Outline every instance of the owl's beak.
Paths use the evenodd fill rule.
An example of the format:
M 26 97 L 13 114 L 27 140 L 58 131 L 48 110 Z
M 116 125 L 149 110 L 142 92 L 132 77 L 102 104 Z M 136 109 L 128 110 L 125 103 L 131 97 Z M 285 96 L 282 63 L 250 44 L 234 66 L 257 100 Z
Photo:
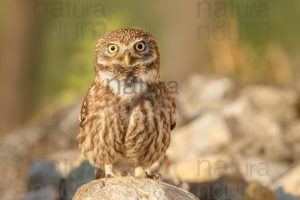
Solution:
M 132 58 L 130 54 L 128 53 L 126 53 L 124 57 L 124 64 L 125 62 L 126 66 L 130 66 L 132 61 Z

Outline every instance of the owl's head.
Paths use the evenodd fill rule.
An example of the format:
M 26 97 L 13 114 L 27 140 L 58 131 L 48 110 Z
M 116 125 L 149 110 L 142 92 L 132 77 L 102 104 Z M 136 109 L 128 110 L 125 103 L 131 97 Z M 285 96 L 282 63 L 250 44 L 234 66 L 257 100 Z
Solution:
M 103 37 L 98 40 L 96 44 L 96 48 L 94 58 L 94 64 L 96 72 L 107 71 L 116 74 L 120 74 L 153 70 L 159 71 L 159 63 L 160 59 L 158 46 L 156 40 L 148 33 L 141 30 L 133 29 L 121 29 L 112 32 L 106 33 Z

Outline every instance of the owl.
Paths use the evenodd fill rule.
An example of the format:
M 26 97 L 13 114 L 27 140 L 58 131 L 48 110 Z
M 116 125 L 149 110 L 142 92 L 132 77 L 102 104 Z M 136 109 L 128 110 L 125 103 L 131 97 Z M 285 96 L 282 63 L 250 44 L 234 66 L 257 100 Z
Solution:
M 81 151 L 96 170 L 96 174 L 95 178 L 99 178 L 99 171 L 104 171 L 106 177 L 112 177 L 120 173 L 132 173 L 138 177 L 146 177 L 150 174 L 147 170 L 155 162 L 163 158 L 170 143 L 170 132 L 175 126 L 175 100 L 170 90 L 160 76 L 160 55 L 158 45 L 155 39 L 148 33 L 141 30 L 133 29 L 122 29 L 107 33 L 97 41 L 94 56 L 94 68 L 96 76 L 94 82 L 88 91 L 83 103 L 80 115 L 80 134 L 76 137 Z

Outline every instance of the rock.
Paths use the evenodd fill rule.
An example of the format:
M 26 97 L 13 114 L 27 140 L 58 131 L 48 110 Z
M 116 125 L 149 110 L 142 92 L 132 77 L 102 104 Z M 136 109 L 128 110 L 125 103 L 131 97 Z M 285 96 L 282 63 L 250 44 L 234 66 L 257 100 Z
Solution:
M 299 121 L 295 121 L 297 122 L 290 124 L 290 125 L 287 129 L 285 136 L 285 140 L 286 140 L 288 144 L 287 144 L 291 149 L 292 153 L 291 151 L 292 157 L 294 162 L 299 163 L 300 161 L 300 133 L 300 123 Z
M 276 181 L 284 174 L 288 171 L 290 167 L 288 165 L 281 163 L 277 163 L 268 161 L 258 158 L 246 158 L 239 161 L 240 171 L 246 181 L 250 182 L 251 181 L 259 182 L 263 184 L 264 185 L 271 187 L 274 183 Z
M 229 131 L 226 123 L 222 117 L 216 113 L 212 114 L 206 114 L 202 117 L 198 118 L 186 126 L 175 129 L 171 136 L 171 143 L 167 153 L 168 157 L 169 155 L 170 160 L 177 161 L 192 160 L 197 158 L 201 155 L 216 151 L 223 146 L 228 144 L 231 140 L 231 135 Z
M 35 189 L 35 190 L 28 193 L 24 196 L 22 200 L 52 200 L 59 199 L 59 194 L 57 190 L 54 186 L 48 186 L 39 189 Z
M 188 79 L 188 80 L 180 90 L 179 97 L 179 104 L 182 108 L 184 114 L 190 118 L 193 118 L 204 112 L 218 109 L 222 107 L 228 100 L 227 96 L 234 90 L 234 84 L 231 79 L 226 77 L 216 78 L 210 78 L 204 77 L 200 75 L 194 75 Z
M 256 200 L 260 199 L 269 200 L 277 200 L 276 194 L 269 188 L 265 186 L 259 182 L 255 181 L 250 181 L 247 185 L 245 192 L 247 194 L 245 195 L 247 200 Z
M 284 176 L 280 179 L 274 184 L 274 188 L 276 188 L 276 192 L 280 198 L 281 196 L 283 200 L 288 199 L 300 199 L 300 166 L 297 166 Z M 291 197 L 293 198 L 288 198 Z
M 248 200 L 277 200 L 276 195 L 267 187 L 263 185 L 258 182 L 252 182 L 254 181 L 249 182 L 245 181 L 242 177 L 233 175 L 228 176 L 223 176 L 218 179 L 214 181 L 198 183 L 190 183 L 190 191 L 194 194 L 200 199 L 219 200 L 223 199 L 230 200 L 241 200 L 239 199 Z
M 61 179 L 65 178 L 61 172 L 58 169 L 57 163 L 52 161 L 38 161 L 34 163 L 29 172 L 28 179 L 28 185 L 30 190 L 34 190 L 37 188 L 42 188 L 51 185 L 57 186 L 57 189 Z
M 268 161 L 275 162 L 280 162 L 288 164 L 292 162 L 292 157 L 290 149 L 282 137 L 278 137 L 272 138 L 272 140 L 269 139 L 271 138 L 265 137 L 266 138 L 260 137 L 262 138 L 257 138 L 247 139 L 250 141 L 246 141 L 243 146 L 239 149 L 239 154 L 243 155 L 245 157 L 259 157 Z
M 225 154 L 215 154 L 211 155 L 201 156 L 194 160 L 190 161 L 186 161 L 175 163 L 170 166 L 168 175 L 172 178 L 175 183 L 184 181 L 191 182 L 205 182 L 214 181 L 223 176 L 241 176 L 248 182 L 254 181 L 262 183 L 264 185 L 271 187 L 276 180 L 277 180 L 285 173 L 289 170 L 289 166 L 285 165 L 281 163 L 276 163 L 264 160 L 257 158 L 251 158 L 231 157 Z
M 71 170 L 66 179 L 66 190 L 65 195 L 66 193 L 67 197 L 73 197 L 73 196 L 78 188 L 84 184 L 94 179 L 94 169 L 89 163 L 87 160 L 84 160 L 81 164 Z
M 264 137 L 273 137 L 271 138 L 278 137 L 281 133 L 281 127 L 271 118 L 267 115 L 261 113 L 257 107 L 253 104 L 249 98 L 245 97 L 240 97 L 226 106 L 222 111 L 225 118 L 233 134 L 234 138 L 242 138 L 249 137 L 253 138 Z
M 143 179 L 132 177 L 116 177 L 114 178 L 95 180 L 86 184 L 79 188 L 73 198 L 73 200 L 89 199 L 92 200 L 115 200 L 140 199 L 163 200 L 196 200 L 197 198 L 192 194 L 188 192 L 176 187 L 165 183 L 160 181 L 156 181 L 149 179 Z
M 291 88 L 281 88 L 268 86 L 258 85 L 250 86 L 243 89 L 242 96 L 249 98 L 252 103 L 261 111 L 281 124 L 285 125 L 294 119 L 298 116 L 299 96 L 296 90 L 294 90 Z
M 66 179 L 69 175 L 71 171 L 79 167 L 83 163 L 83 159 L 80 155 L 79 151 L 75 150 L 71 150 L 69 151 L 65 151 L 57 152 L 51 155 L 44 158 L 44 160 L 36 161 L 31 167 L 28 174 L 27 181 L 29 188 L 42 187 L 50 185 L 57 185 L 61 179 Z
M 233 174 L 236 166 L 232 161 L 229 156 L 219 154 L 217 155 L 212 155 L 202 156 L 194 160 L 188 161 L 184 161 L 172 164 L 169 169 L 169 176 L 176 181 L 201 182 L 205 182 L 217 180 L 219 178 L 224 175 L 229 175 Z
M 80 156 L 78 151 L 66 151 L 62 152 L 58 152 L 50 156 L 45 160 L 35 162 L 31 168 L 27 179 L 28 185 L 29 190 L 30 188 L 30 193 L 35 192 L 36 195 L 36 189 L 43 189 L 48 187 L 52 187 L 60 196 L 63 195 L 69 199 L 73 196 L 78 187 L 89 181 L 93 180 L 93 174 L 94 170 L 91 165 Z
M 1 173 L 0 182 L 0 186 L 1 198 L 9 200 L 12 199 L 19 199 L 17 195 L 23 195 L 26 191 L 26 186 L 25 177 L 27 172 L 28 162 L 30 158 L 30 150 L 35 144 L 39 142 L 41 138 L 39 133 L 40 129 L 37 127 L 31 127 L 33 128 L 28 128 L 21 131 L 17 131 L 7 135 L 1 137 L 0 142 L 0 169 Z M 15 187 L 11 187 L 12 184 Z
M 232 133 L 235 140 L 236 141 L 227 147 L 232 150 L 229 151 L 234 154 L 240 154 L 244 157 L 259 157 L 269 161 L 278 162 L 289 162 L 292 160 L 290 147 L 287 144 L 282 133 L 282 129 L 280 125 L 272 118 L 268 115 L 264 113 L 259 111 L 257 107 L 251 103 L 250 99 L 246 97 L 242 97 L 237 99 L 231 103 L 223 109 L 223 114 Z
M 37 160 L 44 160 L 46 155 L 51 154 L 56 151 L 70 149 L 77 147 L 75 139 L 79 129 L 78 122 L 78 118 L 81 102 L 60 111 L 54 115 L 43 121 L 29 127 L 14 131 L 5 135 L 0 138 L 0 169 L 1 173 L 0 182 L 0 190 L 2 199 L 21 199 L 16 196 L 19 195 L 23 195 L 26 191 L 26 177 L 31 164 Z M 12 184 L 15 187 L 11 187 Z
M 276 191 L 277 198 L 280 200 L 299 200 L 300 198 L 300 196 L 296 197 L 293 197 L 295 196 L 289 194 L 285 192 L 283 188 L 279 187 L 281 188 L 277 188 Z

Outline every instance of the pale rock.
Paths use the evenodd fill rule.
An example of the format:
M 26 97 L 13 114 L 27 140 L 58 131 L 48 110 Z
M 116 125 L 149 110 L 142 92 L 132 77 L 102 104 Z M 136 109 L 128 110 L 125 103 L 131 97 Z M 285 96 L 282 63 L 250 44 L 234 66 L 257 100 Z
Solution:
M 287 142 L 289 147 L 291 148 L 293 160 L 295 162 L 300 162 L 300 123 L 299 121 L 295 121 L 297 122 L 290 124 L 286 132 L 285 138 Z
M 239 154 L 243 155 L 245 157 L 259 157 L 268 161 L 274 162 L 278 162 L 289 163 L 292 159 L 291 151 L 290 148 L 283 139 L 282 137 L 278 137 L 272 138 L 266 137 L 264 138 L 255 138 L 249 139 L 249 138 L 244 140 L 244 145 L 240 147 L 239 152 Z
M 46 155 L 52 154 L 53 152 L 77 147 L 75 140 L 77 134 L 79 130 L 78 121 L 78 115 L 80 111 L 81 101 L 73 105 L 58 112 L 52 116 L 44 120 L 29 127 L 20 129 L 6 134 L 0 138 L 0 169 L 1 173 L 0 180 L 0 191 L 2 199 L 10 200 L 11 199 L 20 199 L 19 196 L 22 196 L 26 193 L 27 187 L 25 180 L 29 169 L 34 161 L 39 160 L 44 160 Z
M 231 140 L 231 135 L 229 131 L 226 123 L 220 115 L 216 113 L 212 113 L 210 114 L 206 114 L 198 118 L 186 126 L 175 129 L 171 136 L 171 143 L 169 148 L 167 152 L 168 157 L 173 161 L 177 161 L 192 160 L 196 158 L 201 155 L 217 151 L 222 147 L 229 144 Z
M 240 154 L 246 157 L 260 157 L 267 160 L 275 162 L 288 162 L 292 159 L 291 156 L 291 150 L 284 138 L 283 132 L 281 126 L 273 119 L 268 115 L 264 113 L 259 111 L 255 105 L 251 102 L 249 98 L 245 97 L 240 97 L 225 107 L 222 112 L 233 135 L 232 135 L 235 140 L 236 141 L 226 148 L 232 149 L 229 151 L 234 154 Z
M 117 177 L 105 179 L 95 180 L 84 185 L 79 188 L 73 198 L 73 200 L 80 200 L 84 199 L 95 200 L 136 200 L 134 199 L 145 200 L 147 199 L 152 200 L 196 200 L 197 198 L 192 194 L 182 189 L 168 184 L 160 181 L 155 181 L 151 179 L 144 179 L 132 177 Z
M 253 86 L 248 86 L 243 90 L 241 95 L 249 98 L 252 103 L 261 111 L 281 124 L 285 124 L 288 123 L 297 117 L 298 113 L 299 100 L 299 96 L 297 91 L 291 88 L 284 88 L 274 87 L 262 85 L 255 85 Z
M 223 176 L 242 176 L 248 182 L 254 181 L 262 183 L 262 184 L 270 187 L 278 179 L 285 173 L 289 170 L 289 166 L 280 163 L 276 163 L 267 161 L 257 158 L 251 158 L 231 157 L 224 154 L 214 154 L 212 155 L 202 156 L 194 160 L 175 163 L 169 167 L 169 176 L 174 179 L 175 182 L 181 181 L 196 182 L 204 182 L 213 181 Z
M 224 175 L 230 175 L 235 173 L 235 169 L 238 169 L 238 166 L 233 163 L 229 156 L 218 154 L 214 155 L 202 156 L 194 160 L 188 161 L 184 161 L 172 164 L 169 169 L 169 175 L 175 182 L 179 181 L 198 182 L 204 182 L 213 181 L 219 178 Z
M 284 200 L 296 200 L 300 199 L 300 166 L 298 166 L 294 168 L 284 176 L 280 179 L 274 184 L 274 188 L 276 189 L 276 192 L 279 197 Z
M 277 180 L 284 174 L 289 170 L 289 166 L 285 164 L 272 162 L 268 161 L 258 158 L 244 158 L 239 160 L 240 171 L 245 179 L 249 182 L 252 181 L 260 182 L 264 185 L 271 187 L 274 183 Z
M 199 75 L 194 75 L 188 79 L 188 80 L 180 90 L 179 97 L 179 105 L 181 106 L 184 113 L 187 117 L 193 118 L 204 112 L 214 110 L 218 110 L 229 101 L 227 97 L 234 89 L 234 84 L 232 80 L 226 77 L 221 77 L 209 78 Z
M 252 103 L 250 99 L 246 97 L 240 97 L 226 106 L 223 110 L 223 114 L 226 119 L 231 130 L 235 137 L 239 138 L 240 137 L 253 137 L 257 138 L 264 137 L 272 137 L 272 138 L 280 136 L 282 131 L 280 126 L 271 118 L 258 110 L 256 106 Z

